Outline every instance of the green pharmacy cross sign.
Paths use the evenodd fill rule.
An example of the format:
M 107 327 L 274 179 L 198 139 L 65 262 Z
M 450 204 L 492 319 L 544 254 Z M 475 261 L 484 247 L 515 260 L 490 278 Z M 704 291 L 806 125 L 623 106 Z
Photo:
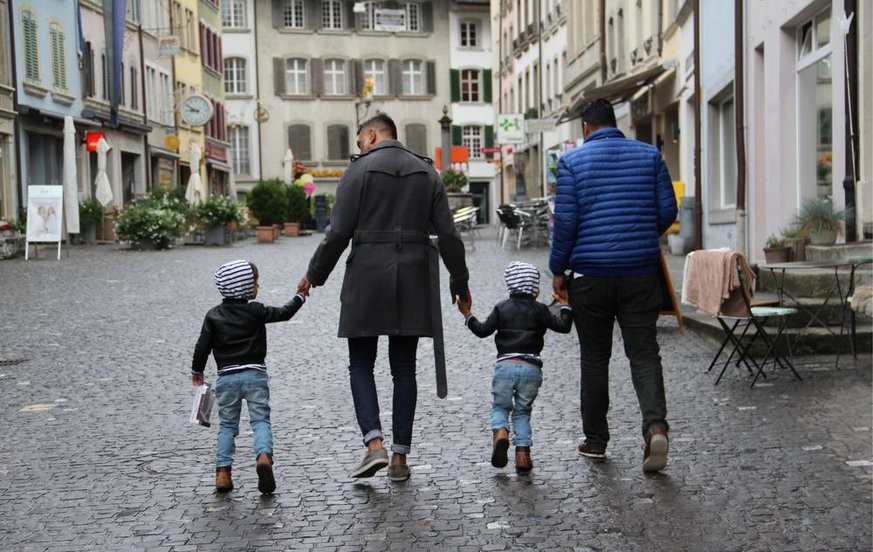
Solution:
M 523 114 L 502 114 L 498 115 L 497 124 L 497 143 L 502 144 L 520 144 L 524 142 L 524 123 Z

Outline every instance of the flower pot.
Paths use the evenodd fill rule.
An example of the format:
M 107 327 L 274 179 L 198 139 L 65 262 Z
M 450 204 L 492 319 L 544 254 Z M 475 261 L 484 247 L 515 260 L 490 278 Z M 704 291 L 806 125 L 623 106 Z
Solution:
M 836 241 L 836 230 L 821 230 L 819 231 L 812 231 L 809 236 L 811 245 L 833 245 Z
M 278 239 L 280 235 L 280 225 L 276 224 L 272 226 L 273 230 L 273 239 L 274 241 L 278 240 Z
M 82 225 L 81 229 L 80 238 L 84 244 L 91 244 L 95 243 L 96 239 L 96 224 L 92 223 L 87 223 Z
M 299 222 L 284 222 L 284 232 L 285 236 L 298 236 L 300 231 L 300 226 Z
M 789 256 L 792 249 L 790 246 L 782 246 L 778 247 L 766 247 L 763 249 L 766 263 L 770 264 L 786 262 L 789 260 Z
M 206 227 L 204 239 L 204 245 L 214 245 L 221 246 L 225 245 L 225 233 L 224 226 L 218 225 Z
M 146 239 L 136 240 L 131 243 L 131 248 L 136 250 L 145 251 L 151 251 L 167 249 L 169 248 L 170 241 L 166 238 L 160 238 L 156 239 Z
M 258 243 L 272 243 L 275 239 L 275 226 L 257 226 L 256 229 L 257 235 L 257 239 Z

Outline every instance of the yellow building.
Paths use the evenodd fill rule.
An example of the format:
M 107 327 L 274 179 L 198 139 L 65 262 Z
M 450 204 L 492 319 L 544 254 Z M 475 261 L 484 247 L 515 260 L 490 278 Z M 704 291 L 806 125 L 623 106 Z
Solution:
M 174 93 L 175 114 L 178 131 L 178 151 L 180 155 L 179 185 L 186 186 L 192 170 L 199 171 L 202 181 L 206 182 L 205 162 L 203 155 L 205 148 L 205 126 L 188 122 L 183 114 L 187 102 L 194 96 L 202 95 L 203 87 L 203 78 L 200 45 L 200 28 L 198 12 L 199 0 L 172 0 L 171 23 L 174 33 L 179 38 L 180 52 L 173 57 Z M 199 166 L 193 169 L 190 165 L 191 143 L 197 143 L 201 153 Z

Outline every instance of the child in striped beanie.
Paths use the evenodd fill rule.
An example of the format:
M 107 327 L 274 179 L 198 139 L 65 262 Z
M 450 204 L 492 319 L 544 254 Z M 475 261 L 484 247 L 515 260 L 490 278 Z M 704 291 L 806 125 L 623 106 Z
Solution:
M 218 373 L 215 391 L 219 409 L 219 426 L 216 451 L 216 491 L 229 492 L 233 487 L 231 472 L 242 402 L 246 400 L 254 439 L 254 448 L 259 491 L 264 494 L 271 494 L 276 487 L 273 472 L 273 438 L 271 429 L 268 379 L 265 359 L 267 351 L 266 324 L 289 320 L 305 302 L 305 296 L 299 293 L 288 303 L 280 307 L 266 306 L 253 300 L 258 296 L 258 268 L 248 260 L 236 260 L 221 265 L 213 274 L 216 286 L 223 297 L 222 303 L 210 309 L 206 315 L 194 351 L 192 365 L 192 383 L 196 386 L 203 384 L 203 375 L 209 354 L 213 355 Z
M 572 326 L 573 316 L 566 291 L 554 297 L 562 304 L 559 314 L 554 314 L 545 304 L 535 301 L 539 291 L 539 270 L 529 263 L 516 261 L 509 264 L 503 276 L 510 297 L 498 303 L 483 323 L 471 314 L 471 299 L 458 299 L 458 308 L 465 317 L 465 325 L 477 336 L 483 339 L 496 331 L 497 358 L 492 383 L 492 407 L 491 411 L 492 447 L 491 463 L 495 467 L 504 468 L 508 461 L 510 415 L 512 420 L 513 440 L 516 450 L 515 460 L 517 473 L 528 473 L 533 465 L 530 454 L 532 439 L 530 419 L 533 404 L 542 382 L 542 362 L 540 354 L 544 346 L 544 335 L 547 329 L 568 334 Z

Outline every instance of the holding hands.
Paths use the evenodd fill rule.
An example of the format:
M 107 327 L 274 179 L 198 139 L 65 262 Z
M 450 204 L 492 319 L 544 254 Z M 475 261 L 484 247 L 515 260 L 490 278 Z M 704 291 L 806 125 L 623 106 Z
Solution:
M 455 301 L 457 305 L 459 311 L 466 317 L 470 315 L 472 306 L 472 300 L 471 296 L 469 292 L 465 294 L 456 296 Z

